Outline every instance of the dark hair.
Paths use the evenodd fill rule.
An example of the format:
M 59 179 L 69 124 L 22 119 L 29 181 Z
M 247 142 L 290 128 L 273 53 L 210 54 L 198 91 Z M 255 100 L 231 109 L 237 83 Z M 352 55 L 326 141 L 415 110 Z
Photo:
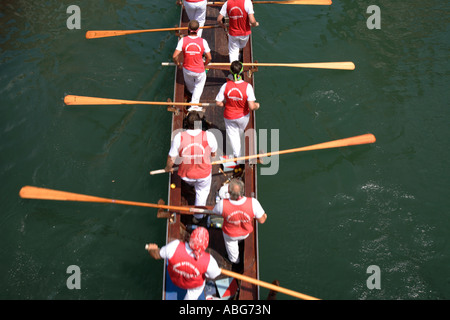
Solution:
M 199 24 L 197 20 L 191 20 L 188 25 L 189 34 L 190 33 L 197 33 L 197 32 L 199 28 Z
M 237 61 L 233 61 L 230 66 L 230 72 L 234 75 L 240 75 L 243 70 L 243 65 L 240 61 L 236 60 Z
M 201 124 L 197 126 L 200 128 L 202 128 L 202 124 L 201 126 L 202 120 L 200 114 L 196 111 L 190 111 L 187 116 L 186 119 L 186 128 L 189 129 L 195 129 L 196 122 L 198 122 Z

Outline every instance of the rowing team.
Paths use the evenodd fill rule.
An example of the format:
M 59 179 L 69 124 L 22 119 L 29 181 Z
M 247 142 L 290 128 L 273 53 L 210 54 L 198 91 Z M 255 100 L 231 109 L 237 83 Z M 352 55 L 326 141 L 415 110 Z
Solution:
M 250 33 L 250 26 L 257 26 L 254 16 L 251 0 L 230 0 L 223 5 L 218 18 L 219 24 L 226 15 L 230 16 L 229 37 L 230 71 L 232 78 L 226 80 L 216 97 L 216 105 L 224 108 L 224 119 L 227 136 L 231 144 L 234 158 L 241 156 L 241 140 L 250 117 L 250 111 L 259 109 L 252 85 L 242 80 L 243 65 L 239 60 L 239 50 L 246 46 Z M 205 206 L 210 192 L 212 173 L 211 158 L 214 158 L 217 150 L 217 140 L 211 132 L 202 130 L 197 124 L 202 122 L 205 113 L 201 107 L 193 106 L 189 110 L 185 123 L 186 128 L 181 132 L 177 133 L 173 139 L 167 160 L 165 171 L 172 172 L 176 160 L 179 165 L 178 174 L 186 183 L 194 187 L 196 195 L 195 206 Z M 168 273 L 173 283 L 179 287 L 187 290 L 185 300 L 196 300 L 202 293 L 206 278 L 213 279 L 221 274 L 221 270 L 214 258 L 205 251 L 209 243 L 209 233 L 204 227 L 197 227 L 192 233 L 188 242 L 175 240 L 160 248 L 155 244 L 149 244 L 145 247 L 154 259 L 166 259 L 168 263 Z M 268 217 L 257 198 L 244 196 L 244 183 L 238 179 L 232 179 L 228 185 L 229 198 L 222 199 L 216 203 L 213 212 L 224 217 L 222 230 L 229 261 L 235 265 L 239 264 L 239 241 L 248 237 L 253 230 L 253 219 L 263 224 Z M 185 0 L 184 5 L 190 20 L 188 27 L 188 36 L 180 39 L 173 55 L 174 61 L 179 67 L 181 55 L 183 59 L 183 74 L 186 87 L 192 94 L 191 103 L 198 103 L 206 81 L 205 67 L 211 60 L 210 49 L 206 40 L 200 37 L 201 33 L 200 26 L 204 25 L 206 6 L 206 1 Z M 198 223 L 204 218 L 204 214 L 194 214 L 193 221 Z M 234 12 L 236 8 L 245 13 L 237 16 Z

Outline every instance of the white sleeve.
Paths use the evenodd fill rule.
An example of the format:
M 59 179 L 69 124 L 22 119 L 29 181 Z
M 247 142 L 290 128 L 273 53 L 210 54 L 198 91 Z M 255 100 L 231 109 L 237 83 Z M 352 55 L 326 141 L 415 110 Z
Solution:
M 160 256 L 164 259 L 171 259 L 174 254 L 180 242 L 179 240 L 175 240 L 164 246 L 160 249 Z
M 245 0 L 244 4 L 244 8 L 248 15 L 249 14 L 254 14 L 253 4 L 251 0 Z
M 213 212 L 218 213 L 216 214 L 222 215 L 223 209 L 223 200 L 220 200 L 215 206 L 213 209 Z
M 223 102 L 225 99 L 224 93 L 226 85 L 226 83 L 224 83 L 220 89 L 217 95 L 215 100 L 218 101 L 219 101 Z
M 258 200 L 254 198 L 252 198 L 252 205 L 254 214 L 257 219 L 261 218 L 264 214 L 265 213 L 264 210 Z
M 208 131 L 206 131 L 207 136 L 207 140 L 208 144 L 211 148 L 211 152 L 216 152 L 218 147 L 217 141 L 213 133 Z
M 183 39 L 182 37 L 178 42 L 177 45 L 176 50 L 181 51 L 182 51 Z
M 227 2 L 225 2 L 221 9 L 219 13 L 224 17 L 228 16 L 227 15 Z
M 172 142 L 171 147 L 169 152 L 169 156 L 173 158 L 175 158 L 179 155 L 179 151 L 178 151 L 180 146 L 181 140 L 181 133 L 177 133 L 179 134 L 176 134 Z
M 210 279 L 214 279 L 221 274 L 221 270 L 217 263 L 217 262 L 212 255 L 210 255 L 210 259 L 205 276 Z
M 256 99 L 253 88 L 251 84 L 248 84 L 246 91 L 247 96 L 247 98 L 248 96 L 247 101 L 256 101 Z
M 204 38 L 203 40 L 204 52 L 207 53 L 209 53 L 211 51 L 208 43 Z

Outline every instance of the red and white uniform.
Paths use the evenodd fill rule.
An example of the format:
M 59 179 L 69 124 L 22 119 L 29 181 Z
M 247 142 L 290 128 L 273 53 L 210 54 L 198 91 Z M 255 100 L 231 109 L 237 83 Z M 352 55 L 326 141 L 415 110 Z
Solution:
M 178 149 L 178 155 L 181 159 L 181 162 L 179 166 L 178 174 L 181 178 L 198 179 L 204 178 L 211 174 L 212 167 L 210 159 L 211 153 L 211 148 L 209 145 L 207 138 L 207 134 L 205 131 L 201 131 L 198 135 L 193 136 L 185 131 L 181 133 L 180 141 L 180 145 Z
M 173 256 L 169 260 L 168 272 L 173 283 L 179 287 L 185 289 L 192 289 L 201 286 L 205 280 L 205 275 L 210 259 L 210 255 L 207 253 L 202 254 L 198 260 L 188 254 L 185 243 L 180 242 Z
M 184 37 L 180 40 L 182 43 L 181 51 L 183 52 L 184 59 L 183 66 L 184 68 L 193 72 L 200 73 L 205 71 L 203 60 L 203 54 L 205 51 L 205 42 L 206 42 L 203 38 L 196 36 L 197 37 L 190 36 L 186 36 L 188 37 Z
M 224 94 L 226 102 L 225 103 L 224 118 L 231 120 L 241 118 L 249 113 L 248 101 L 247 88 L 250 84 L 244 81 L 239 81 L 235 82 L 230 80 L 227 80 L 224 91 Z
M 216 101 L 221 101 L 225 103 L 224 115 L 224 119 L 226 131 L 229 140 L 233 151 L 233 156 L 238 157 L 242 155 L 241 146 L 243 144 L 244 132 L 249 121 L 250 115 L 248 105 L 248 101 L 256 101 L 255 94 L 252 85 L 242 80 L 234 81 L 228 80 L 221 88 L 216 97 Z
M 205 132 L 200 129 L 188 130 L 179 132 L 174 136 L 169 153 L 169 157 L 176 158 L 175 164 L 180 164 L 178 175 L 186 182 L 195 188 L 196 195 L 195 202 L 195 206 L 205 206 L 210 191 L 211 183 L 211 163 L 210 159 L 211 153 L 217 152 L 217 141 L 213 133 L 207 131 Z M 197 218 L 202 218 L 203 214 L 193 214 Z
M 248 14 L 245 7 L 245 0 L 228 0 L 227 3 L 226 13 L 229 18 L 229 26 L 228 31 L 230 36 L 246 36 L 251 34 L 251 30 L 250 25 Z
M 186 87 L 192 94 L 191 102 L 195 103 L 199 102 L 206 82 L 206 74 L 203 59 L 203 54 L 211 51 L 209 46 L 206 40 L 198 36 L 186 36 L 179 40 L 176 50 L 181 51 L 183 55 L 183 74 Z M 202 108 L 193 106 L 190 110 L 201 111 Z
M 249 234 L 253 231 L 253 223 L 254 215 L 252 203 L 252 198 L 245 198 L 245 202 L 240 205 L 232 204 L 229 199 L 224 199 L 223 202 L 222 217 L 223 215 L 224 220 L 222 229 L 224 233 L 233 238 L 245 236 Z
M 247 238 L 249 234 L 253 231 L 253 220 L 263 217 L 265 212 L 258 200 L 250 197 L 242 197 L 240 200 L 234 200 L 224 199 L 219 201 L 213 209 L 214 212 L 223 216 L 224 220 L 222 228 L 225 242 L 225 246 L 227 251 L 229 260 L 234 263 L 239 263 L 239 252 L 238 241 Z
M 251 34 L 251 30 L 248 15 L 254 14 L 253 5 L 251 0 L 229 0 L 221 7 L 220 14 L 224 17 L 229 17 L 229 35 L 228 44 L 230 63 L 239 59 L 239 50 L 245 47 L 249 39 L 249 35 Z
M 169 261 L 168 272 L 174 284 L 182 288 L 187 289 L 187 293 L 184 299 L 187 300 L 196 300 L 202 292 L 205 284 L 205 277 L 212 279 L 216 278 L 221 272 L 216 260 L 212 256 L 205 252 L 197 261 L 194 257 L 194 253 L 187 243 L 178 240 L 174 240 L 161 248 L 159 253 L 162 258 Z M 193 286 L 197 284 L 197 288 Z

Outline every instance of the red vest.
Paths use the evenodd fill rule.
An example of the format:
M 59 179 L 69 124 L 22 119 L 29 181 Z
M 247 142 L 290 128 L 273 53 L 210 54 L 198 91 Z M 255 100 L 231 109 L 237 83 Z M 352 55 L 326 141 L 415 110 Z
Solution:
M 211 173 L 212 167 L 210 159 L 211 153 L 211 148 L 208 143 L 207 139 L 207 135 L 205 131 L 201 131 L 199 135 L 192 136 L 185 131 L 181 133 L 181 140 L 179 150 L 178 148 L 179 155 L 182 161 L 179 166 L 178 175 L 183 178 L 186 177 L 192 179 L 198 179 L 205 178 Z
M 244 0 L 227 0 L 227 14 L 229 18 L 229 34 L 232 36 L 245 36 L 251 34 L 251 30 L 248 15 L 246 11 L 245 12 Z
M 200 73 L 204 72 L 205 70 L 203 59 L 203 54 L 205 49 L 203 43 L 203 38 L 199 37 L 193 39 L 188 36 L 183 37 L 183 41 L 182 48 L 184 59 L 183 66 L 184 68 L 193 72 Z
M 205 279 L 205 275 L 210 261 L 210 255 L 205 252 L 200 256 L 199 260 L 197 260 L 188 254 L 185 247 L 185 243 L 180 241 L 180 242 L 174 254 L 171 259 L 169 259 L 168 271 L 170 278 L 175 285 L 183 289 L 191 289 L 196 288 L 202 285 Z
M 245 201 L 242 205 L 235 205 L 231 203 L 229 199 L 223 199 L 223 210 L 222 215 L 224 219 L 222 229 L 224 233 L 231 237 L 237 237 L 247 235 L 253 231 L 253 222 L 254 216 L 252 204 L 252 198 L 247 197 Z
M 231 120 L 239 118 L 246 115 L 250 112 L 249 109 L 247 100 L 248 98 L 246 91 L 249 84 L 245 81 L 237 84 L 231 80 L 227 80 L 227 83 L 224 92 L 225 100 L 226 100 L 225 104 L 224 117 Z

